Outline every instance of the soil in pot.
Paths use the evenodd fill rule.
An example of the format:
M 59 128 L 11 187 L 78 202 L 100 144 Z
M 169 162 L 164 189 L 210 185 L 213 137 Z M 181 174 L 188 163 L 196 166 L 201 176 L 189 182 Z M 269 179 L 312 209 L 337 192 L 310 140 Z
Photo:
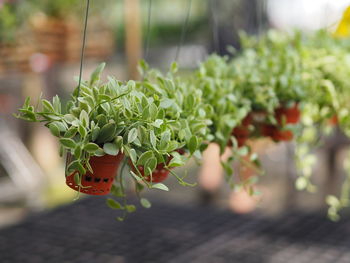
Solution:
M 283 107 L 277 108 L 275 112 L 275 116 L 277 120 L 280 125 L 289 124 L 297 124 L 300 120 L 301 113 L 300 112 L 298 103 L 296 103 L 291 107 Z
M 113 184 L 114 179 L 117 175 L 117 170 L 123 158 L 123 154 L 118 154 L 117 156 L 107 155 L 100 157 L 95 156 L 91 157 L 89 162 L 92 168 L 93 173 L 89 172 L 82 176 L 81 184 L 85 187 L 79 188 L 73 177 L 77 173 L 74 173 L 66 177 L 66 184 L 71 188 L 82 193 L 92 195 L 105 195 L 109 193 Z

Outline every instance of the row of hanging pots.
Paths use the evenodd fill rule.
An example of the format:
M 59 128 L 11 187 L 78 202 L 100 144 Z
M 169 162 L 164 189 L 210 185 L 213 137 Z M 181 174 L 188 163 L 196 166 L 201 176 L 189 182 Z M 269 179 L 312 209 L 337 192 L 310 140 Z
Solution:
M 273 140 L 277 142 L 282 141 L 291 141 L 294 136 L 291 130 L 286 129 L 285 125 L 293 125 L 297 124 L 300 120 L 300 112 L 298 103 L 294 103 L 292 107 L 280 107 L 275 110 L 275 114 L 274 116 L 277 122 L 277 125 L 274 125 L 266 123 L 267 112 L 261 111 L 254 111 L 248 114 L 242 121 L 241 125 L 233 129 L 232 135 L 236 138 L 238 147 L 244 146 L 251 135 L 250 131 L 249 126 L 253 124 L 259 132 L 259 134 L 265 137 L 269 137 Z

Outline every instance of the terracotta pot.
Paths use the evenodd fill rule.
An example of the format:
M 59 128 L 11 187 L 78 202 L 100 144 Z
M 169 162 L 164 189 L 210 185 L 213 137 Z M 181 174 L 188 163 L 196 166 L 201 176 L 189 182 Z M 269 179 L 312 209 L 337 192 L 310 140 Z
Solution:
M 148 182 L 158 183 L 162 182 L 167 179 L 168 176 L 170 172 L 169 170 L 165 169 L 165 167 L 164 163 L 161 163 L 157 165 L 155 170 L 152 172 L 152 176 L 144 174 L 144 167 L 142 166 L 138 166 L 138 169 L 144 179 Z M 131 160 L 129 160 L 129 163 L 133 171 L 137 174 L 138 174 L 133 166 L 131 162 Z M 182 155 L 185 154 L 185 151 L 181 149 L 175 150 L 178 152 Z M 167 161 L 167 166 L 169 163 L 173 158 L 174 157 L 170 156 Z
M 292 140 L 294 136 L 292 131 L 288 130 L 282 130 L 278 127 L 273 125 L 266 124 L 261 126 L 261 134 L 264 136 L 272 138 L 275 141 L 290 141 Z
M 278 142 L 279 141 L 290 141 L 292 140 L 294 136 L 292 131 L 288 130 L 275 130 L 277 131 L 273 134 L 272 138 L 273 140 Z
M 334 126 L 338 125 L 339 121 L 337 115 L 336 114 L 332 116 L 328 121 L 329 125 Z
M 287 124 L 295 124 L 299 122 L 300 120 L 301 113 L 300 112 L 299 107 L 297 103 L 295 103 L 294 106 L 289 108 L 285 107 L 281 107 L 276 109 L 275 112 L 275 116 L 277 120 L 280 125 Z
M 81 184 L 85 187 L 89 188 L 79 188 L 74 179 L 74 175 L 78 172 L 73 173 L 66 177 L 66 184 L 71 188 L 75 190 L 86 194 L 93 195 L 105 195 L 109 193 L 111 189 L 114 179 L 117 175 L 117 170 L 123 158 L 123 154 L 118 154 L 117 156 L 107 155 L 100 157 L 92 156 L 89 161 L 94 173 L 88 172 L 82 176 L 82 180 Z
M 242 122 L 242 126 L 248 126 L 252 123 L 253 119 L 253 117 L 252 113 L 250 113 L 242 120 L 241 124 Z
M 235 128 L 234 127 L 232 134 L 236 139 L 237 141 L 238 147 L 242 147 L 246 142 L 249 138 L 249 135 L 250 133 L 248 128 L 244 126 L 239 126 Z M 229 144 L 232 144 L 230 141 Z M 228 145 L 231 146 L 233 145 Z
M 164 163 L 160 163 L 162 164 L 158 164 L 156 168 L 152 173 L 152 177 L 149 175 L 146 176 L 144 173 L 144 169 L 143 166 L 138 166 L 138 169 L 147 182 L 151 182 L 156 183 L 162 182 L 167 179 L 168 176 L 170 172 L 164 168 Z M 134 171 L 135 173 L 135 169 L 133 169 Z M 169 159 L 168 163 L 170 161 Z

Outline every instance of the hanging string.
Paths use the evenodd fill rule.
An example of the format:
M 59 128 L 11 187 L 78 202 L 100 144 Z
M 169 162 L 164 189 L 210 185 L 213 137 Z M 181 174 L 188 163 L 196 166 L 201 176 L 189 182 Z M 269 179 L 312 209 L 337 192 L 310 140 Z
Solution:
M 212 29 L 213 37 L 214 49 L 219 55 L 220 53 L 220 42 L 218 28 L 218 19 L 216 9 L 215 0 L 210 0 L 210 6 L 212 22 Z
M 188 8 L 186 17 L 183 25 L 182 30 L 180 41 L 177 47 L 175 58 L 176 63 L 177 62 L 180 54 L 181 48 L 184 42 L 185 36 L 187 29 L 190 16 L 191 12 L 192 2 L 192 0 L 189 0 Z
M 263 30 L 264 26 L 264 17 L 266 6 L 266 1 L 264 0 L 256 0 L 256 9 L 257 27 L 258 36 L 259 38 Z
M 77 94 L 76 98 L 78 98 L 80 94 L 80 89 L 82 77 L 83 67 L 84 56 L 86 39 L 87 28 L 89 12 L 90 4 L 90 0 L 87 0 L 85 17 L 84 22 L 83 36 L 81 53 L 80 62 L 79 79 L 78 81 Z M 67 177 L 68 168 L 68 164 L 71 162 L 72 156 L 67 152 L 66 156 L 65 167 L 65 176 Z
M 80 93 L 80 87 L 81 85 L 83 68 L 84 56 L 86 42 L 87 28 L 89 13 L 90 4 L 90 0 L 87 0 L 85 17 L 84 22 L 83 36 L 81 53 L 80 62 L 80 67 L 79 76 L 78 87 L 77 98 L 79 97 Z
M 260 37 L 261 29 L 261 6 L 260 4 L 261 0 L 257 0 L 255 1 L 256 5 L 256 12 L 257 32 L 258 37 Z
M 147 62 L 147 60 L 149 52 L 150 35 L 151 29 L 151 25 L 152 9 L 152 0 L 149 0 L 148 13 L 147 27 L 146 36 L 145 52 L 145 56 L 144 57 Z

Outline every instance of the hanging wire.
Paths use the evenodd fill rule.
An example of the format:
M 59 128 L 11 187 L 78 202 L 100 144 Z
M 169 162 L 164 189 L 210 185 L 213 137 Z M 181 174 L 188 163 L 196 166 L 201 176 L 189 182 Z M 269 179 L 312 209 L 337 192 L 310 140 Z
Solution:
M 192 0 L 189 0 L 187 14 L 183 25 L 182 30 L 180 41 L 177 47 L 175 58 L 176 63 L 177 62 L 180 54 L 181 48 L 184 42 L 185 37 L 188 26 L 189 19 L 190 17 L 192 4 Z
M 266 10 L 266 0 L 256 0 L 256 10 L 257 26 L 258 36 L 259 38 L 264 28 L 264 17 Z
M 78 98 L 80 93 L 80 89 L 82 77 L 83 67 L 84 55 L 86 42 L 87 28 L 89 13 L 90 4 L 90 0 L 87 0 L 85 17 L 84 22 L 83 36 L 81 52 L 80 63 L 79 79 L 78 83 L 78 87 L 77 98 Z
M 145 51 L 145 55 L 144 57 L 147 62 L 147 60 L 149 52 L 150 37 L 151 27 L 152 8 L 152 0 L 149 0 L 148 11 L 147 29 L 146 34 L 146 38 Z
M 214 46 L 215 52 L 220 53 L 220 42 L 218 28 L 218 24 L 217 9 L 215 4 L 215 0 L 210 0 L 210 5 L 212 24 L 212 29 Z
M 89 12 L 90 4 L 90 0 L 87 0 L 85 17 L 84 22 L 83 36 L 81 53 L 80 62 L 79 78 L 78 82 L 77 93 L 76 98 L 78 98 L 80 94 L 80 89 L 82 77 L 83 67 L 84 55 L 85 49 L 87 28 Z M 68 167 L 69 162 L 70 163 L 72 158 L 70 154 L 67 152 L 66 156 L 65 169 L 65 174 L 67 178 Z

